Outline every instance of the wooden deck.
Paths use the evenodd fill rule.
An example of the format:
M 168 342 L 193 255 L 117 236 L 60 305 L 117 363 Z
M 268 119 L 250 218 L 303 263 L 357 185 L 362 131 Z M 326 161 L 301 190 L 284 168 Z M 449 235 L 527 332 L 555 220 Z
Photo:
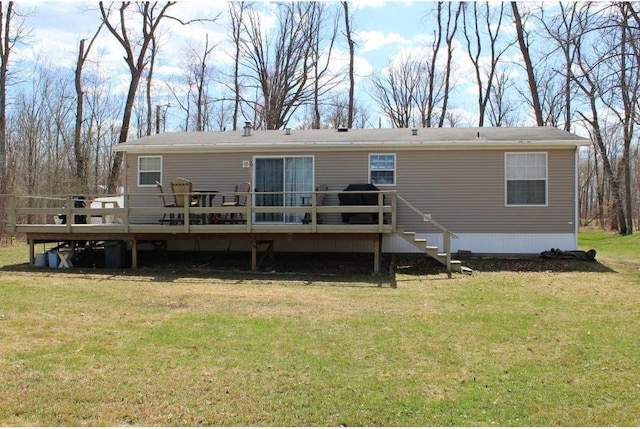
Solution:
M 144 242 L 164 242 L 174 240 L 251 240 L 252 269 L 256 269 L 257 249 L 259 245 L 280 240 L 367 240 L 373 242 L 373 272 L 380 273 L 380 263 L 382 235 L 397 232 L 397 200 L 395 191 L 379 191 L 378 204 L 371 206 L 356 206 L 316 205 L 316 195 L 312 195 L 310 205 L 289 207 L 252 206 L 253 195 L 249 196 L 245 207 L 163 207 L 159 205 L 130 205 L 131 194 L 111 198 L 121 198 L 122 204 L 103 204 L 99 207 L 75 207 L 74 199 L 71 195 L 42 197 L 30 196 L 6 196 L 5 201 L 8 217 L 6 228 L 10 233 L 25 234 L 30 245 L 30 262 L 34 264 L 36 243 L 123 240 L 130 244 L 132 255 L 132 268 L 137 268 L 138 244 Z M 293 216 L 301 220 L 289 223 L 261 222 L 255 221 L 261 214 Z M 358 214 L 378 220 L 373 223 L 344 223 L 340 221 L 343 213 Z M 231 218 L 239 219 L 239 212 L 243 221 L 233 222 Z M 86 199 L 87 204 L 95 200 Z

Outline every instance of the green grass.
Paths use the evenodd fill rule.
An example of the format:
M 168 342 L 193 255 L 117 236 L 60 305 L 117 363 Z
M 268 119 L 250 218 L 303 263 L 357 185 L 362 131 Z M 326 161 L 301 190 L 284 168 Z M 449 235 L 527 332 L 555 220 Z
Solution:
M 0 290 L 0 425 L 69 426 L 97 425 L 370 426 L 640 426 L 640 344 L 640 254 L 637 235 L 627 237 L 591 232 L 580 237 L 580 248 L 598 250 L 598 270 L 585 263 L 572 270 L 475 270 L 472 276 L 457 274 L 449 281 L 443 273 L 397 276 L 398 289 L 390 289 L 388 282 L 358 277 L 324 276 L 301 278 L 271 275 L 221 274 L 214 271 L 180 272 L 157 270 L 120 271 L 35 269 L 23 266 L 28 251 L 25 246 L 0 248 Z

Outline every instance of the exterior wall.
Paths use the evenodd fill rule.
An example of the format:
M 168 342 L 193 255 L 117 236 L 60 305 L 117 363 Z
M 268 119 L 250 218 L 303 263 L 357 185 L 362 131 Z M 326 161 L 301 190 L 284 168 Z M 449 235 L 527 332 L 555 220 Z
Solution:
M 534 253 L 553 247 L 562 248 L 575 247 L 576 228 L 575 223 L 575 149 L 546 150 L 548 166 L 547 171 L 548 204 L 544 207 L 505 207 L 505 150 L 481 150 L 412 150 L 396 152 L 396 186 L 379 188 L 397 190 L 399 195 L 462 238 L 452 241 L 455 250 L 460 249 L 483 253 Z M 249 180 L 250 170 L 242 167 L 242 162 L 256 156 L 275 156 L 274 152 L 256 153 L 237 153 L 163 154 L 163 168 L 162 183 L 166 191 L 170 192 L 170 181 L 175 177 L 185 177 L 192 181 L 196 190 L 216 190 L 230 193 L 236 183 Z M 330 190 L 341 190 L 351 183 L 366 183 L 368 179 L 368 151 L 333 150 L 313 153 L 306 151 L 284 152 L 280 155 L 294 156 L 299 155 L 314 156 L 316 185 L 327 184 Z M 156 187 L 137 188 L 137 175 L 138 155 L 127 154 L 127 192 L 132 194 L 130 205 L 159 204 Z M 398 208 L 398 224 L 408 231 L 439 236 L 434 228 L 409 209 L 400 204 Z M 528 252 L 520 251 L 520 247 L 509 243 L 525 237 L 538 237 L 529 241 Z M 325 204 L 338 204 L 337 195 L 326 195 Z M 395 153 L 381 148 L 375 153 Z M 402 247 L 385 245 L 386 251 Z M 324 243 L 323 247 L 335 248 Z
M 397 190 L 401 196 L 457 234 L 463 233 L 575 233 L 574 165 L 575 150 L 560 150 L 548 151 L 548 207 L 505 207 L 504 150 L 458 152 L 447 151 L 415 152 L 398 153 Z M 425 230 L 423 222 L 407 210 L 400 212 L 398 222 L 408 230 L 419 232 Z

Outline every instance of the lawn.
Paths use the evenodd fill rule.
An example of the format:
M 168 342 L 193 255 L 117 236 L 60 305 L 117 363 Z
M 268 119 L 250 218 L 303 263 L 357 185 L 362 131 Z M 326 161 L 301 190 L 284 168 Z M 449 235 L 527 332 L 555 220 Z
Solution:
M 217 272 L 212 269 L 184 270 L 55 270 L 26 267 L 27 246 L 0 247 L 0 426 L 119 426 L 124 425 L 167 426 L 217 425 L 222 426 L 640 426 L 640 236 L 623 237 L 599 232 L 581 234 L 580 249 L 597 249 L 597 262 L 513 263 L 468 260 L 474 275 L 455 274 L 450 281 L 442 271 L 417 272 L 398 269 L 395 290 L 388 279 L 357 275 L 281 275 L 274 273 Z

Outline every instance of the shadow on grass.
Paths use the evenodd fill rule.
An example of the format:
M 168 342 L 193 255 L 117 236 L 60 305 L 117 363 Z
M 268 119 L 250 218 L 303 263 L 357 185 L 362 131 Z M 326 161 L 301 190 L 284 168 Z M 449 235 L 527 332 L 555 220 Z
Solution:
M 252 281 L 299 281 L 309 285 L 345 287 L 396 287 L 396 274 L 421 276 L 446 274 L 444 266 L 432 259 L 422 255 L 404 254 L 383 256 L 381 262 L 381 274 L 373 275 L 373 255 L 366 253 L 343 254 L 335 253 L 316 254 L 276 252 L 273 259 L 266 257 L 260 263 L 257 271 L 251 271 L 251 255 L 247 252 L 163 252 L 142 251 L 138 256 L 138 269 L 107 269 L 103 252 L 97 251 L 76 261 L 74 268 L 62 270 L 67 274 L 80 276 L 96 274 L 120 278 L 127 277 L 140 281 L 177 282 L 186 279 L 212 279 L 240 283 Z M 616 271 L 596 261 L 592 262 L 574 260 L 533 257 L 529 258 L 473 258 L 463 261 L 464 265 L 476 272 L 591 272 L 603 273 Z M 34 267 L 26 263 L 0 267 L 1 272 L 38 272 L 54 276 L 60 271 L 47 268 Z M 130 256 L 125 262 L 126 266 L 130 266 Z M 458 276 L 466 274 L 453 274 Z
M 252 281 L 298 281 L 310 285 L 350 287 L 395 287 L 395 277 L 388 272 L 388 265 L 382 265 L 383 269 L 380 274 L 373 275 L 373 256 L 369 254 L 351 254 L 347 255 L 329 254 L 300 254 L 276 253 L 273 259 L 265 258 L 256 271 L 251 271 L 251 255 L 247 252 L 165 252 L 140 251 L 138 255 L 138 269 L 122 268 L 105 268 L 104 252 L 97 251 L 92 254 L 85 254 L 81 260 L 74 260 L 74 268 L 59 270 L 31 266 L 27 263 L 2 266 L 0 270 L 5 272 L 42 273 L 53 276 L 60 272 L 77 276 L 98 274 L 120 278 L 129 277 L 140 281 L 175 282 L 185 279 L 211 279 L 240 283 Z M 130 255 L 124 265 L 131 266 Z

